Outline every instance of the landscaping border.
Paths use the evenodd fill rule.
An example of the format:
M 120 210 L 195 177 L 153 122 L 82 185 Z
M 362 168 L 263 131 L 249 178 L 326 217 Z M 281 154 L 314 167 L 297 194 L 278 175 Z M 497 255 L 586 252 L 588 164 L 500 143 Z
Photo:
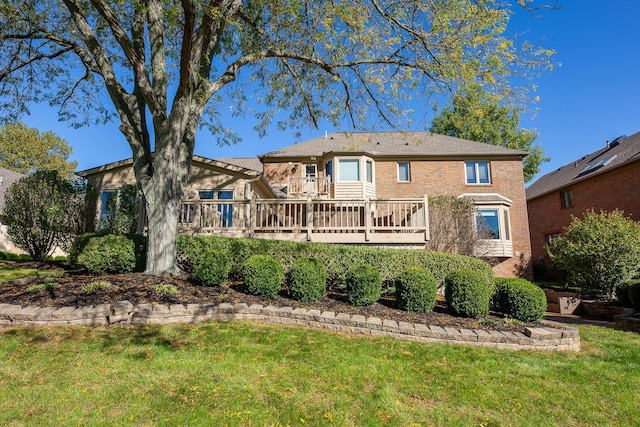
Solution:
M 560 329 L 555 322 L 546 322 L 551 326 L 538 328 L 526 327 L 524 333 L 462 329 L 396 321 L 371 317 L 300 308 L 271 306 L 223 303 L 218 305 L 208 304 L 143 304 L 135 305 L 128 301 L 122 301 L 112 304 L 103 304 L 91 307 L 41 307 L 0 304 L 0 326 L 37 325 L 135 325 L 193 323 L 213 321 L 251 320 L 273 323 L 316 327 L 338 332 L 376 336 L 389 336 L 401 339 L 432 343 L 448 343 L 474 345 L 513 350 L 580 351 L 580 339 L 578 328 L 563 325 Z

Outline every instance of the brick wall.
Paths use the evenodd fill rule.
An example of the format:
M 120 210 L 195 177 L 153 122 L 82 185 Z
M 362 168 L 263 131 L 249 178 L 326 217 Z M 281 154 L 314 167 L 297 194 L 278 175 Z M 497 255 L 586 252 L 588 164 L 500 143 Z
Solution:
M 545 235 L 562 232 L 564 228 L 570 224 L 572 216 L 581 217 L 586 210 L 593 209 L 597 212 L 602 210 L 611 211 L 617 208 L 623 211 L 636 221 L 640 221 L 640 160 L 592 177 L 588 179 L 570 186 L 562 188 L 563 191 L 570 189 L 573 194 L 574 207 L 563 209 L 561 205 L 560 190 L 532 200 L 528 201 L 529 221 L 533 260 L 545 256 Z

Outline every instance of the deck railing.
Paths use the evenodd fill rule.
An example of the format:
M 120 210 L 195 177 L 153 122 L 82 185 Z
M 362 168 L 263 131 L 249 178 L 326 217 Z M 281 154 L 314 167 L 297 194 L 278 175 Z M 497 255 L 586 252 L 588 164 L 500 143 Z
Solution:
M 203 233 L 289 240 L 301 240 L 325 242 L 360 243 L 423 243 L 429 240 L 428 205 L 426 197 L 417 199 L 312 199 L 304 200 L 282 199 L 227 200 L 184 201 L 180 219 L 180 231 L 189 234 Z
M 289 177 L 288 196 L 293 197 L 307 196 L 330 195 L 330 186 L 331 182 L 329 177 Z

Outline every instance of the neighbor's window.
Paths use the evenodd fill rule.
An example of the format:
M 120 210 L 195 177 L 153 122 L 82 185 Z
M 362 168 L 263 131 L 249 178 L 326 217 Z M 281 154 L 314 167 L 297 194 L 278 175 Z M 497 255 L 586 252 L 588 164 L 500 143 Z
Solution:
M 465 161 L 466 184 L 490 184 L 490 162 L 486 161 Z
M 398 181 L 401 182 L 409 182 L 410 180 L 410 167 L 409 162 L 399 162 L 398 165 Z
M 565 190 L 567 191 L 562 191 L 560 192 L 561 196 L 561 202 L 562 208 L 566 208 L 573 207 L 574 205 L 572 190 Z
M 500 226 L 499 222 L 498 209 L 479 209 L 476 213 L 476 224 L 478 232 L 483 239 L 500 239 Z
M 106 190 L 102 192 L 101 196 L 100 217 L 99 228 L 102 229 L 106 227 L 109 220 L 115 216 L 117 201 L 117 190 Z
M 356 182 L 360 181 L 360 159 L 338 159 L 338 180 L 342 182 Z
M 556 241 L 557 240 L 561 238 L 561 233 L 557 232 L 559 233 L 554 233 L 546 234 L 545 237 L 545 241 L 546 245 L 550 245 Z

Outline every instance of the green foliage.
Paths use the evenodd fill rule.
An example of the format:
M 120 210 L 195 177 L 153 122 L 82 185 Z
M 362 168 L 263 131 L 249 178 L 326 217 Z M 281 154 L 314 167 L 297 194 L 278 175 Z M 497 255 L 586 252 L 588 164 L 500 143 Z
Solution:
M 37 293 L 43 291 L 50 291 L 54 289 L 60 285 L 56 282 L 46 281 L 40 283 L 29 286 L 26 288 L 26 292 L 31 293 Z
M 381 275 L 377 269 L 369 265 L 362 264 L 347 271 L 346 282 L 347 299 L 352 305 L 359 306 L 365 306 L 370 305 L 379 300 L 381 296 L 382 282 Z
M 553 242 L 547 249 L 550 259 L 556 267 L 567 272 L 569 283 L 588 292 L 598 292 L 606 295 L 613 296 L 616 286 L 633 277 L 640 269 L 640 224 L 625 217 L 622 211 L 602 212 L 598 214 L 591 210 L 586 211 L 582 219 L 574 217 L 571 223 L 566 229 L 563 237 Z
M 154 286 L 154 291 L 159 294 L 162 295 L 175 295 L 179 292 L 176 286 L 171 284 L 159 284 Z
M 276 296 L 280 290 L 285 276 L 283 267 L 275 258 L 269 255 L 253 255 L 246 260 L 242 265 L 242 276 L 246 287 L 249 293 L 266 297 L 267 298 L 272 298 Z
M 0 252 L 0 260 L 15 261 L 31 261 L 32 259 L 29 255 L 23 254 L 18 254 L 7 252 Z
M 104 281 L 91 281 L 93 282 L 89 282 L 82 285 L 82 291 L 85 293 L 91 293 L 95 292 L 102 291 L 109 289 L 112 285 L 110 282 Z
M 323 297 L 326 292 L 327 273 L 325 267 L 320 260 L 313 258 L 298 258 L 292 265 L 288 277 L 288 290 L 291 297 L 296 300 L 306 302 L 313 302 L 318 301 Z
M 523 161 L 524 176 L 525 182 L 530 182 L 539 171 L 541 163 L 549 160 L 545 155 L 541 146 L 533 143 L 538 136 L 537 132 L 519 128 L 522 108 L 505 105 L 500 102 L 500 98 L 485 91 L 476 85 L 469 86 L 465 93 L 454 95 L 451 106 L 443 110 L 433 119 L 430 130 L 432 132 L 529 152 L 529 154 Z
M 327 267 L 327 283 L 329 287 L 344 288 L 347 271 L 354 266 L 361 264 L 376 265 L 380 272 L 385 289 L 392 288 L 398 272 L 411 267 L 423 268 L 432 272 L 439 284 L 443 283 L 445 277 L 451 270 L 478 270 L 489 279 L 493 278 L 491 267 L 488 263 L 475 258 L 448 253 L 442 253 L 411 249 L 396 249 L 349 245 L 291 242 L 275 240 L 226 238 L 213 236 L 180 236 L 177 242 L 179 265 L 186 271 L 192 271 L 193 263 L 200 253 L 210 249 L 216 249 L 228 255 L 231 262 L 231 277 L 241 278 L 240 272 L 242 263 L 250 256 L 256 254 L 268 254 L 279 260 L 286 271 L 290 270 L 294 261 L 299 258 L 317 258 Z
M 78 263 L 93 272 L 98 273 L 108 272 L 125 273 L 133 271 L 136 266 L 136 246 L 133 240 L 127 236 L 119 235 L 106 235 L 91 237 L 86 243 L 77 258 Z
M 512 318 L 524 322 L 532 322 L 540 320 L 543 316 L 547 307 L 547 303 L 546 296 L 543 290 L 536 285 L 524 279 L 516 278 L 495 278 L 495 292 L 493 296 L 493 310 L 503 313 Z
M 227 280 L 229 275 L 231 265 L 229 259 L 225 253 L 221 251 L 213 249 L 209 249 L 201 253 L 196 259 L 193 265 L 193 275 L 196 280 L 206 286 L 218 286 Z
M 490 300 L 494 290 L 493 285 L 480 271 L 461 270 L 449 273 L 445 280 L 445 298 L 448 305 L 456 314 L 467 317 L 485 317 L 489 314 Z
M 24 174 L 38 170 L 57 171 L 60 176 L 66 178 L 71 178 L 77 165 L 77 161 L 69 161 L 72 150 L 68 142 L 61 138 L 51 131 L 41 133 L 38 129 L 29 127 L 22 123 L 8 123 L 0 128 L 0 167 Z
M 636 310 L 636 311 L 640 311 L 640 282 L 637 281 L 629 285 L 628 292 L 628 296 L 630 301 L 632 305 Z
M 91 193 L 82 181 L 74 181 L 61 178 L 56 171 L 39 171 L 22 178 L 13 184 L 5 193 L 4 221 L 8 226 L 7 232 L 12 242 L 29 254 L 35 261 L 45 261 L 57 245 L 67 252 L 75 236 L 85 231 L 88 208 L 91 198 L 87 196 Z
M 438 284 L 433 274 L 427 270 L 416 268 L 410 268 L 400 273 L 395 282 L 396 296 L 398 302 L 404 310 L 418 312 L 428 312 L 432 311 L 435 304 Z

